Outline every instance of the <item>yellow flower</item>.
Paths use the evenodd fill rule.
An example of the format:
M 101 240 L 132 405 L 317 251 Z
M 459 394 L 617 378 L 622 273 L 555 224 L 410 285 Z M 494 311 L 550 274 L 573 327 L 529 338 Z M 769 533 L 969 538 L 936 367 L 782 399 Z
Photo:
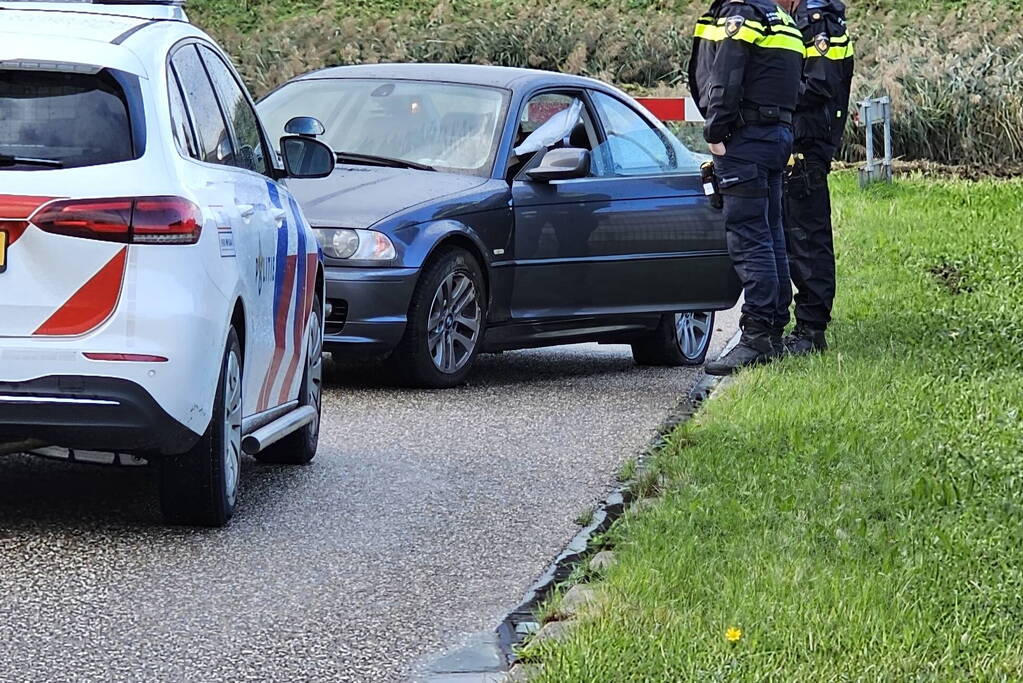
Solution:
M 725 633 L 725 637 L 727 641 L 731 643 L 735 643 L 739 641 L 742 637 L 743 633 L 741 629 L 736 627 L 729 627 Z

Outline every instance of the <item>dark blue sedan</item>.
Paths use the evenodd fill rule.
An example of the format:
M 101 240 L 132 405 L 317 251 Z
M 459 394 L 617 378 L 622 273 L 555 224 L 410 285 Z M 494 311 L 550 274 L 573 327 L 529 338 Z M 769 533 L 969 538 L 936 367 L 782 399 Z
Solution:
M 722 217 L 704 194 L 699 158 L 684 147 L 664 126 L 623 92 L 599 81 L 547 72 L 468 65 L 374 65 L 326 69 L 295 79 L 269 95 L 258 106 L 273 140 L 285 131 L 318 133 L 292 117 L 311 114 L 324 124 L 323 140 L 338 152 L 338 167 L 329 178 L 296 182 L 291 186 L 319 235 L 327 263 L 327 293 L 331 310 L 326 325 L 325 347 L 336 354 L 387 355 L 389 365 L 410 385 L 447 388 L 464 381 L 478 353 L 579 342 L 631 343 L 636 361 L 645 365 L 691 365 L 703 363 L 713 330 L 714 311 L 733 307 L 741 289 L 727 252 Z

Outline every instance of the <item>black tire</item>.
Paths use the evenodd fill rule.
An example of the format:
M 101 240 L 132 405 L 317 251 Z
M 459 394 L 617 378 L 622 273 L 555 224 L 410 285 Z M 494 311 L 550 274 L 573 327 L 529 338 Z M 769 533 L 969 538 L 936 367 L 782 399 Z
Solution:
M 316 409 L 317 417 L 313 422 L 285 437 L 256 455 L 256 459 L 264 464 L 303 465 L 310 463 L 315 457 L 318 447 L 322 398 L 323 368 L 323 352 L 322 303 L 318 293 L 315 297 L 306 341 L 308 348 L 305 368 L 299 392 L 299 407 L 310 405 Z
M 713 334 L 715 318 L 714 312 L 691 312 L 678 314 L 663 314 L 656 330 L 644 339 L 632 344 L 633 356 L 636 364 L 643 366 L 660 366 L 665 367 L 696 366 L 704 364 Z M 689 315 L 694 333 L 687 343 L 683 338 L 680 327 L 686 319 Z
M 483 340 L 487 316 L 487 296 L 481 267 L 475 258 L 464 249 L 450 248 L 437 253 L 425 267 L 412 297 L 405 334 L 388 361 L 400 383 L 418 388 L 441 389 L 454 387 L 464 382 L 472 368 Z M 441 287 L 447 286 L 455 296 L 445 299 Z M 431 316 L 442 312 L 439 322 L 431 328 Z M 473 291 L 457 289 L 466 283 L 470 283 Z M 466 321 L 471 319 L 476 326 L 474 331 Z M 461 340 L 471 340 L 471 345 L 464 344 Z M 465 306 L 458 309 L 465 298 Z M 439 304 L 440 312 L 434 305 Z
M 236 508 L 241 466 L 241 405 L 242 353 L 237 333 L 233 327 L 229 331 L 213 407 L 213 415 L 207 431 L 190 451 L 182 455 L 165 457 L 159 460 L 160 501 L 164 518 L 169 524 L 211 527 L 223 527 L 229 522 Z

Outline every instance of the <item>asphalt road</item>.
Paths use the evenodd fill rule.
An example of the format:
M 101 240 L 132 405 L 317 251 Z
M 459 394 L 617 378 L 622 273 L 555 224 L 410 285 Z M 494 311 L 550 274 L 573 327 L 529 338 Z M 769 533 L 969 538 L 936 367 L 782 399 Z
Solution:
M 73 465 L 20 456 L 0 457 L 0 681 L 129 680 L 161 681 L 402 680 L 433 655 L 473 633 L 493 628 L 577 530 L 573 520 L 607 492 L 621 463 L 644 446 L 658 424 L 698 376 L 695 371 L 635 368 L 627 348 L 588 345 L 483 357 L 468 387 L 437 394 L 375 387 L 373 375 L 345 376 L 327 392 L 320 453 L 312 466 L 293 470 L 246 462 L 239 515 L 229 528 L 212 532 L 162 528 L 151 470 Z M 718 320 L 717 347 L 736 329 L 734 314 Z

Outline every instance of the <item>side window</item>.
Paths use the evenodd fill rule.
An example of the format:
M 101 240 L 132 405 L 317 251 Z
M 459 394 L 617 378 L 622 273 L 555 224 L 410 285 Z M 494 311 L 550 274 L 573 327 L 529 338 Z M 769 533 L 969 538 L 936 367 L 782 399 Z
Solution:
M 534 159 L 537 152 L 544 148 L 571 147 L 592 150 L 596 147 L 598 138 L 592 118 L 580 94 L 564 93 L 544 93 L 535 96 L 528 101 L 521 112 L 512 161 L 509 168 L 509 177 L 513 178 Z
M 654 175 L 698 168 L 698 164 L 685 147 L 666 132 L 655 128 L 629 106 L 617 99 L 600 92 L 593 92 L 593 98 L 608 139 L 594 154 L 601 159 L 601 163 L 595 165 L 603 176 L 629 176 Z
M 231 70 L 217 54 L 203 45 L 199 49 L 204 62 L 220 96 L 224 111 L 234 131 L 238 146 L 238 151 L 233 160 L 233 165 L 269 176 L 266 153 L 257 117 L 248 99 Z
M 596 141 L 595 130 L 581 98 L 573 94 L 545 93 L 536 96 L 529 100 L 522 112 L 516 142 L 516 148 L 529 149 L 534 152 L 533 147 L 547 147 L 566 146 L 592 150 Z
M 209 163 L 220 164 L 233 164 L 234 152 L 229 132 L 221 111 L 212 85 L 194 46 L 190 45 L 177 51 L 172 58 L 172 64 L 180 82 L 189 110 L 192 114 L 199 150 L 195 158 Z
M 199 152 L 190 123 L 178 80 L 172 70 L 169 74 L 168 82 L 170 109 L 170 113 L 173 130 L 174 139 L 178 149 L 183 155 L 194 158 L 199 158 Z

